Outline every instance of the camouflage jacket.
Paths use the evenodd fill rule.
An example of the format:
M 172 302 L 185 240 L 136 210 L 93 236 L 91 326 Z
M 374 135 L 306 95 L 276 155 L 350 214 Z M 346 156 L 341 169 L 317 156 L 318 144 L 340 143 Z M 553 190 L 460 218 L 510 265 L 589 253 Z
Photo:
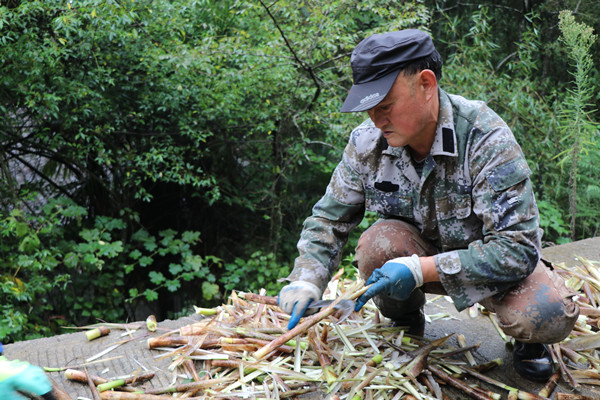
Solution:
M 298 246 L 299 255 L 288 279 L 309 281 L 324 289 L 333 271 L 338 267 L 343 247 L 347 241 L 349 232 L 361 222 L 365 210 L 375 211 L 383 218 L 400 218 L 417 226 L 423 237 L 435 245 L 439 252 L 434 258 L 442 284 L 459 311 L 483 299 L 502 292 L 513 286 L 532 272 L 540 257 L 541 234 L 538 211 L 529 177 L 531 173 L 524 156 L 511 131 L 504 121 L 483 103 L 448 94 L 440 89 L 440 107 L 435 139 L 420 176 L 415 169 L 409 150 L 403 147 L 390 147 L 377 129 L 369 119 L 353 130 L 341 161 L 335 169 L 325 194 L 313 208 L 312 215 L 305 220 Z

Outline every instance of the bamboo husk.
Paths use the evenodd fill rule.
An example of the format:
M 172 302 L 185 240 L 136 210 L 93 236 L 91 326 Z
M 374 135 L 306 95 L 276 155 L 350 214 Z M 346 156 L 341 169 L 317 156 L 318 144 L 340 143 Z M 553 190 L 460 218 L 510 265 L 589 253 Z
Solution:
M 281 345 L 292 339 L 296 336 L 305 332 L 312 326 L 336 312 L 336 308 L 335 308 L 344 297 L 339 297 L 328 306 L 323 308 L 317 313 L 307 317 L 294 328 L 260 349 L 254 352 L 253 356 L 257 359 L 261 359 Z M 353 300 L 357 298 L 367 290 L 367 286 L 352 294 L 349 298 Z
M 48 376 L 48 378 L 50 381 L 52 385 L 52 393 L 56 399 L 57 400 L 72 400 L 72 398 L 59 386 L 56 383 L 52 378 Z
M 451 376 L 440 369 L 434 366 L 429 366 L 428 368 L 432 373 L 445 382 L 451 385 L 467 394 L 472 397 L 479 400 L 495 400 L 485 394 L 479 392 L 461 381 L 451 377 Z
M 314 327 L 308 331 L 308 336 L 309 342 L 317 354 L 322 370 L 323 376 L 328 385 L 330 385 L 335 382 L 338 377 L 333 368 L 330 360 L 325 351 L 324 346 L 320 339 L 321 338 L 317 338 Z
M 483 373 L 488 371 L 499 366 L 503 365 L 503 361 L 501 358 L 497 358 L 483 364 L 479 364 L 472 366 L 472 369 L 480 373 Z
M 159 394 L 181 392 L 204 388 L 209 388 L 233 381 L 233 378 L 215 378 L 217 379 L 204 380 L 196 382 L 187 383 L 161 388 L 146 390 L 144 394 Z
M 239 292 L 238 294 L 240 297 L 253 302 L 257 303 L 270 305 L 275 306 L 277 306 L 277 297 L 266 296 L 258 294 L 246 292 Z
M 493 399 L 500 395 L 487 389 L 487 384 L 507 390 L 509 399 L 541 399 L 545 397 L 522 391 L 485 376 L 485 371 L 501 364 L 501 358 L 467 368 L 463 358 L 480 345 L 466 346 L 459 338 L 459 349 L 443 343 L 435 348 L 430 340 L 404 335 L 403 331 L 387 328 L 389 323 L 370 302 L 346 321 L 338 322 L 333 308 L 330 314 L 313 319 L 319 313 L 303 318 L 295 331 L 284 329 L 290 317 L 281 312 L 274 297 L 265 296 L 262 290 L 260 294 L 233 292 L 225 305 L 217 307 L 200 321 L 148 340 L 148 347 L 176 359 L 170 369 L 184 368 L 195 381 L 190 384 L 179 384 L 178 379 L 168 387 L 147 390 L 142 400 L 169 397 L 225 398 L 232 399 L 254 398 L 279 399 L 317 390 L 319 382 L 332 399 L 336 396 L 350 400 L 361 395 L 364 400 L 400 400 L 408 395 L 420 399 L 447 399 L 438 385 L 439 376 L 433 377 L 430 367 L 437 369 L 469 387 L 460 389 L 468 396 Z M 577 268 L 574 272 L 558 269 L 564 277 L 575 276 L 570 284 L 585 292 L 581 297 L 582 310 L 577 329 L 552 352 L 557 364 L 562 361 L 561 372 L 566 371 L 577 385 L 600 384 L 600 364 L 592 332 L 597 326 L 600 310 L 593 309 L 589 298 L 600 299 L 600 280 L 583 268 Z M 350 281 L 339 281 L 336 286 L 328 285 L 327 299 L 355 298 L 357 283 Z M 203 376 L 199 375 L 190 359 L 213 360 L 201 362 Z M 489 311 L 481 310 L 483 314 L 494 320 Z M 573 361 L 577 367 L 566 361 Z
M 556 395 L 556 400 L 596 400 L 599 398 L 590 396 L 576 394 L 558 393 Z
M 100 393 L 100 399 L 103 400 L 171 400 L 174 398 L 171 396 L 160 396 L 152 395 L 141 393 L 132 393 L 112 391 L 107 391 Z
M 87 380 L 87 382 L 91 391 L 93 400 L 100 400 L 99 392 L 98 391 L 95 385 L 87 371 L 87 369 L 85 369 L 85 373 Z
M 557 361 L 561 372 L 565 380 L 569 382 L 572 387 L 576 389 L 579 388 L 579 384 L 573 377 L 568 370 L 562 358 L 559 345 L 554 343 L 553 345 L 549 346 L 550 350 L 554 352 Z

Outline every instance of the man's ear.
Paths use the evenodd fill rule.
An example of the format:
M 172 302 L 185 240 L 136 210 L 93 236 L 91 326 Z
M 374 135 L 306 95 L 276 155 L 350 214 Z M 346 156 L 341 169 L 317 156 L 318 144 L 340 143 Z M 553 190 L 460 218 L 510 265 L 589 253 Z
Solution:
M 426 93 L 427 97 L 434 96 L 432 95 L 437 94 L 437 79 L 434 72 L 428 69 L 425 69 L 419 72 L 419 82 Z

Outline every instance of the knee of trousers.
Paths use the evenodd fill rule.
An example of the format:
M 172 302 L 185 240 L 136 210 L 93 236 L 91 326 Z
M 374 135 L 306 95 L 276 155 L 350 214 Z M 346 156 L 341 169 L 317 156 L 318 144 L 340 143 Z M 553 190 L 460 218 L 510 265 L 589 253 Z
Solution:
M 379 268 L 386 262 L 394 258 L 408 256 L 415 254 L 422 256 L 432 255 L 437 252 L 436 248 L 420 237 L 420 234 L 417 228 L 410 224 L 401 220 L 388 219 L 378 221 L 367 229 L 360 237 L 355 252 L 355 263 L 359 270 L 362 279 L 366 281 L 375 269 Z
M 576 322 L 579 315 L 579 308 L 576 303 L 567 301 L 552 302 L 532 304 L 522 309 L 511 309 L 497 314 L 498 323 L 502 330 L 508 335 L 512 336 L 517 340 L 527 343 L 542 343 L 546 344 L 557 343 L 566 338 L 572 330 Z

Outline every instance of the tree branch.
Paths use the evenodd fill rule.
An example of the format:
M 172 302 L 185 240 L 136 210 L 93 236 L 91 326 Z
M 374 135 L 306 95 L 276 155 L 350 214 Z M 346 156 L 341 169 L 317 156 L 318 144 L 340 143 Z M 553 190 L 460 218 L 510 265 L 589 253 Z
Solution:
M 321 90 L 321 86 L 313 68 L 308 65 L 300 59 L 283 31 L 277 21 L 270 9 L 271 8 L 266 6 L 263 0 L 259 0 L 261 4 L 273 22 L 275 26 L 279 32 L 285 43 L 287 48 L 292 54 L 294 58 L 301 68 L 305 70 L 309 75 L 312 80 L 316 86 L 316 90 L 311 101 L 308 104 L 306 109 L 310 110 L 316 102 L 320 94 Z

